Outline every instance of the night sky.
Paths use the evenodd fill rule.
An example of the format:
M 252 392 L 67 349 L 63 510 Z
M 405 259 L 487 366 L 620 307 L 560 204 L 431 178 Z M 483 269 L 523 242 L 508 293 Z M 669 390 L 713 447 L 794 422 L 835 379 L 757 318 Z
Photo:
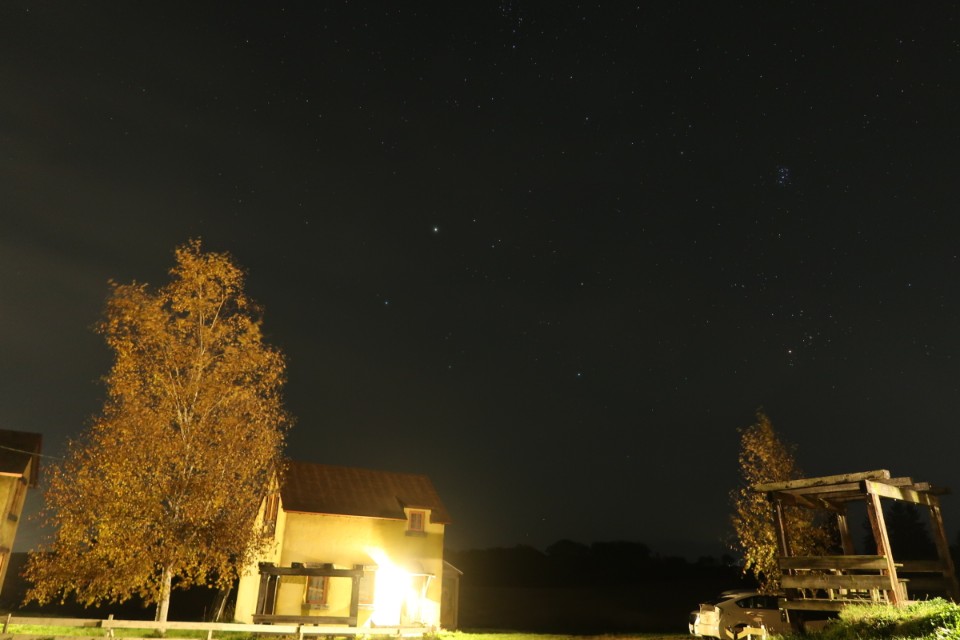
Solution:
M 288 357 L 287 407 L 296 419 L 287 451 L 294 459 L 430 475 L 453 517 L 447 544 L 459 549 L 528 544 L 541 549 L 557 540 L 645 542 L 659 554 L 720 554 L 730 530 L 728 493 L 737 483 L 738 432 L 762 405 L 809 475 L 884 469 L 960 490 L 957 426 L 960 404 L 960 10 L 952 3 L 813 2 L 585 3 L 512 1 L 412 3 L 63 2 L 0 3 L 0 428 L 42 432 L 46 454 L 56 456 L 101 407 L 111 355 L 92 327 L 102 312 L 110 281 L 164 283 L 177 245 L 200 236 L 206 249 L 230 252 L 249 273 L 248 292 L 264 309 L 264 331 Z M 943 513 L 952 538 L 960 525 L 960 500 L 947 497 Z M 21 549 L 36 542 L 29 527 L 17 540 Z

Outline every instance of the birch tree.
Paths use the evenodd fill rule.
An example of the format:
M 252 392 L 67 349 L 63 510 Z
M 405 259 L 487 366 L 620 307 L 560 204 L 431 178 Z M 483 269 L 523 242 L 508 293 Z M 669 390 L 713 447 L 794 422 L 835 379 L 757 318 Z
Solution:
M 241 568 L 268 543 L 264 532 L 254 528 L 260 500 L 279 467 L 288 419 L 280 401 L 286 366 L 280 352 L 263 341 L 260 312 L 244 293 L 244 274 L 227 254 L 203 252 L 198 239 L 176 248 L 170 283 L 155 291 L 143 284 L 113 284 L 100 330 L 115 359 L 105 380 L 107 393 L 102 411 L 80 437 L 70 443 L 65 461 L 50 472 L 43 516 L 53 532 L 41 552 L 32 554 L 25 575 L 34 584 L 27 597 L 43 603 L 73 595 L 82 603 L 122 602 L 136 595 L 157 607 L 157 620 L 167 620 L 172 583 L 182 588 L 197 584 L 228 586 Z
M 779 482 L 803 478 L 794 456 L 795 447 L 784 442 L 774 428 L 769 418 L 762 410 L 757 410 L 755 423 L 740 430 L 740 450 L 738 459 L 741 483 L 731 494 L 734 512 L 731 518 L 736 538 L 733 548 L 743 555 L 744 571 L 754 575 L 762 591 L 773 594 L 780 586 L 779 552 L 772 508 L 765 495 L 751 488 L 758 483 Z M 791 545 L 796 555 L 817 555 L 829 548 L 834 538 L 832 528 L 816 520 L 813 510 L 785 506 L 784 515 L 791 538 Z

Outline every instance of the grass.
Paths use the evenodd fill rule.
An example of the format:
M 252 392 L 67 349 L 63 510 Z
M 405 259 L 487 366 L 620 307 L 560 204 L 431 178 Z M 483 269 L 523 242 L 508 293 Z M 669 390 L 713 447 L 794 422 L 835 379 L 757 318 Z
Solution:
M 692 638 L 687 634 L 615 634 L 593 635 L 575 635 L 497 632 L 485 633 L 458 632 L 442 632 L 435 637 L 441 640 L 689 640 Z
M 500 633 L 442 632 L 434 636 L 424 637 L 439 640 L 691 640 L 687 634 L 617 634 L 586 636 L 563 635 L 558 634 L 514 633 Z M 106 637 L 106 630 L 98 628 L 60 627 L 32 625 L 11 625 L 7 632 L 11 634 L 41 636 L 53 638 L 67 636 Z M 160 637 L 152 630 L 124 629 L 115 629 L 115 637 L 126 638 Z M 230 632 L 214 632 L 214 640 L 249 640 L 255 638 L 254 634 Z M 206 631 L 171 630 L 167 634 L 169 638 L 206 638 Z
M 65 627 L 42 625 L 27 625 L 11 624 L 8 629 L 8 634 L 50 637 L 80 636 L 85 637 L 108 637 L 108 630 L 97 627 Z M 114 630 L 113 638 L 161 638 L 155 629 L 133 629 L 122 628 Z M 185 630 L 177 629 L 167 631 L 166 638 L 190 638 L 205 639 L 208 631 L 202 630 Z M 252 640 L 256 634 L 241 632 L 214 632 L 214 640 Z
M 931 600 L 915 602 L 901 608 L 884 605 L 864 605 L 848 607 L 841 611 L 839 620 L 825 628 L 818 636 L 819 640 L 863 640 L 867 639 L 888 640 L 960 640 L 960 605 L 939 598 Z

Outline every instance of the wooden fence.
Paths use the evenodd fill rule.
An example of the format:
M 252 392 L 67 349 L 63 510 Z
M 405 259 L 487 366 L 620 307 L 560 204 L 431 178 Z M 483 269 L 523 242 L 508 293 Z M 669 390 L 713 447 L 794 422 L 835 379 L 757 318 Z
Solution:
M 46 618 L 15 616 L 9 614 L 3 620 L 3 627 L 0 640 L 35 640 L 57 638 L 68 638 L 72 640 L 85 640 L 89 638 L 113 638 L 117 629 L 131 629 L 158 632 L 171 640 L 178 637 L 167 632 L 186 631 L 206 631 L 207 640 L 213 640 L 215 632 L 237 632 L 261 635 L 294 636 L 301 640 L 306 637 L 353 637 L 362 636 L 382 638 L 421 638 L 431 630 L 424 627 L 395 626 L 391 627 L 360 627 L 302 624 L 253 624 L 168 621 L 160 622 L 137 620 L 121 620 L 110 617 L 105 619 L 61 618 Z M 92 633 L 88 636 L 24 633 L 14 630 L 18 626 L 34 626 L 69 629 L 100 629 L 105 631 L 99 634 Z M 124 636 L 125 640 L 135 640 L 135 636 Z M 145 640 L 155 640 L 155 635 Z M 197 640 L 194 635 L 189 640 Z

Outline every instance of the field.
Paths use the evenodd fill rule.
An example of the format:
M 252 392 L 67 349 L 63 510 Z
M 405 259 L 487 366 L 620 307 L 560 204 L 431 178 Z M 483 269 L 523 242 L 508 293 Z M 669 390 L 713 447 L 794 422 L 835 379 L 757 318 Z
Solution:
M 588 636 L 579 636 L 555 634 L 490 633 L 444 632 L 436 636 L 437 640 L 689 640 L 689 635 L 647 634 L 623 634 Z M 14 636 L 29 636 L 35 638 L 49 638 L 75 636 L 90 637 L 106 637 L 105 630 L 85 628 L 71 628 L 29 625 L 12 625 L 7 634 L 0 637 L 7 638 Z M 126 638 L 156 637 L 151 630 L 121 629 L 115 631 L 115 637 Z M 193 632 L 177 630 L 167 634 L 167 638 L 207 638 L 206 631 Z M 214 636 L 216 640 L 253 640 L 256 636 L 244 633 L 218 633 Z
M 440 640 L 690 640 L 690 636 L 686 634 L 609 634 L 591 636 L 552 634 L 497 633 L 444 632 L 439 635 Z

